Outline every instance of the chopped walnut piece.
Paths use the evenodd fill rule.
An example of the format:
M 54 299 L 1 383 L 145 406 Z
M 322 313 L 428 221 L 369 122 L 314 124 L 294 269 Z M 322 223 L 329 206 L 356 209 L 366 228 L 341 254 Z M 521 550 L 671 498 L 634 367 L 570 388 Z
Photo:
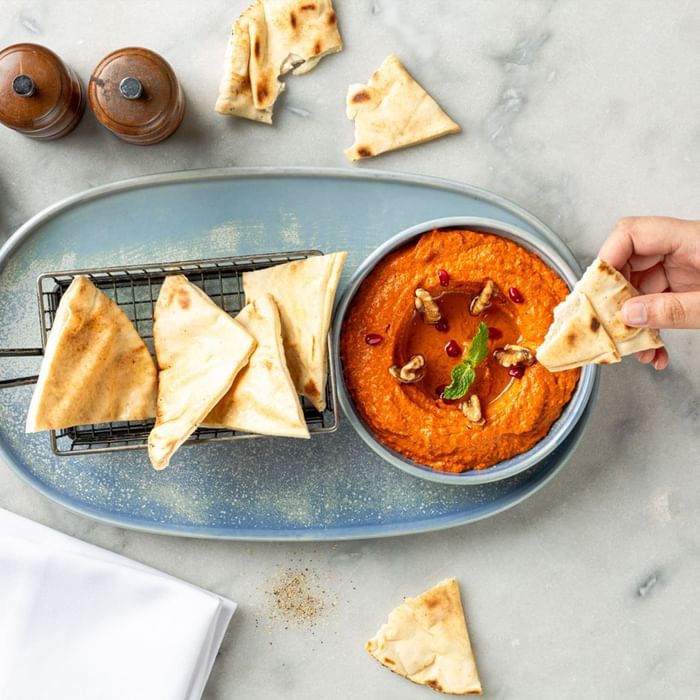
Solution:
M 436 301 L 428 291 L 422 288 L 416 288 L 415 293 L 414 302 L 416 310 L 422 314 L 425 323 L 433 325 L 437 324 L 441 319 L 441 315 Z
M 478 425 L 482 425 L 486 422 L 482 414 L 479 398 L 476 394 L 472 394 L 467 401 L 460 404 L 460 408 L 465 417 L 467 418 L 470 424 Z
M 527 348 L 519 345 L 506 344 L 502 350 L 496 350 L 493 355 L 500 365 L 506 368 L 518 366 L 529 366 L 533 364 L 535 360 L 533 353 Z
M 389 368 L 389 374 L 402 383 L 414 383 L 420 381 L 425 374 L 425 358 L 419 354 L 411 357 L 409 361 L 401 367 L 394 365 Z
M 491 299 L 497 288 L 495 284 L 492 280 L 487 280 L 487 281 L 478 296 L 474 297 L 470 306 L 470 313 L 474 316 L 478 316 L 486 310 L 491 303 Z

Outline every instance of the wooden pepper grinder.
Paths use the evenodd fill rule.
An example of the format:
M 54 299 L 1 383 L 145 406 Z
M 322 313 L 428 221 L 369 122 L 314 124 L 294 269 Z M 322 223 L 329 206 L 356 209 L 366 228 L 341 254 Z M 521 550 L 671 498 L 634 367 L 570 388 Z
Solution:
M 22 43 L 7 47 L 0 52 L 0 123 L 29 137 L 44 140 L 56 139 L 67 134 L 79 123 L 85 108 L 85 96 L 81 82 L 70 68 L 64 64 L 58 56 L 47 48 L 36 44 Z
M 161 56 L 147 49 L 131 47 L 114 51 L 104 58 L 94 69 L 89 81 L 88 94 L 91 107 L 100 122 L 120 138 L 130 143 L 141 145 L 155 144 L 167 138 L 178 128 L 184 115 L 184 97 L 178 81 L 171 67 Z

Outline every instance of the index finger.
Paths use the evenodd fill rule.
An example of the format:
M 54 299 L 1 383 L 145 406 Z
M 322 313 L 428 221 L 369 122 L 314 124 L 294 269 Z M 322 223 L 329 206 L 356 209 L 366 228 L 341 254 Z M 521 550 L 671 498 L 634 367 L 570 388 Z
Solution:
M 622 269 L 630 260 L 633 256 L 651 258 L 662 260 L 664 256 L 672 254 L 681 246 L 684 234 L 689 222 L 669 217 L 650 217 L 629 217 L 621 219 L 599 251 L 599 257 L 609 263 L 618 270 Z

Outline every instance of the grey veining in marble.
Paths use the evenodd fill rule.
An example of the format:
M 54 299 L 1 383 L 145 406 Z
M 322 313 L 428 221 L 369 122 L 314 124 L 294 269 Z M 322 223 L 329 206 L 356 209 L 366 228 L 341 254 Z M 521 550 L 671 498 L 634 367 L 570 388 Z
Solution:
M 88 112 L 76 132 L 56 143 L 35 143 L 7 130 L 0 130 L 0 237 L 5 238 L 28 217 L 57 200 L 91 186 L 144 173 L 225 165 L 313 165 L 381 168 L 443 176 L 490 188 L 522 204 L 558 231 L 583 262 L 589 260 L 620 215 L 657 213 L 700 219 L 700 5 L 694 0 L 593 2 L 438 0 L 335 0 L 345 51 L 325 59 L 310 75 L 289 79 L 272 127 L 222 117 L 212 112 L 230 22 L 248 0 L 155 3 L 142 0 L 1 0 L 0 45 L 23 41 L 45 42 L 85 78 L 101 57 L 120 46 L 143 45 L 162 53 L 178 73 L 187 97 L 187 113 L 178 134 L 159 145 L 141 148 L 124 144 L 100 127 Z M 507 514 L 455 530 L 400 539 L 323 545 L 284 545 L 191 541 L 123 531 L 74 516 L 36 494 L 5 467 L 0 467 L 0 505 L 234 598 L 240 604 L 205 695 L 207 700 L 238 698 L 429 698 L 432 691 L 412 685 L 376 665 L 361 648 L 396 603 L 449 575 L 459 577 L 486 698 L 656 698 L 693 699 L 700 689 L 700 333 L 679 332 L 666 335 L 673 359 L 670 370 L 659 375 L 631 361 L 604 370 L 600 396 L 590 428 L 567 468 L 545 489 Z M 391 50 L 464 128 L 462 134 L 355 166 L 347 165 L 341 150 L 352 142 L 352 126 L 343 113 L 347 84 L 365 81 Z M 271 581 L 287 566 L 308 568 L 323 582 L 327 604 L 315 626 L 288 624 L 269 613 Z

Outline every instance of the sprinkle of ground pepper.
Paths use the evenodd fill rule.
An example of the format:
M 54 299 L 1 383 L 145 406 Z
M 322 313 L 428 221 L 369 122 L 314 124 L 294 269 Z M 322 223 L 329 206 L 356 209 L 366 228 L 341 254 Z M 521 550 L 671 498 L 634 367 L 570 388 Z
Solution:
M 288 568 L 276 578 L 271 592 L 273 617 L 281 618 L 284 622 L 312 626 L 325 608 L 325 604 L 321 596 L 325 591 L 321 590 L 318 583 L 308 570 L 296 570 Z

